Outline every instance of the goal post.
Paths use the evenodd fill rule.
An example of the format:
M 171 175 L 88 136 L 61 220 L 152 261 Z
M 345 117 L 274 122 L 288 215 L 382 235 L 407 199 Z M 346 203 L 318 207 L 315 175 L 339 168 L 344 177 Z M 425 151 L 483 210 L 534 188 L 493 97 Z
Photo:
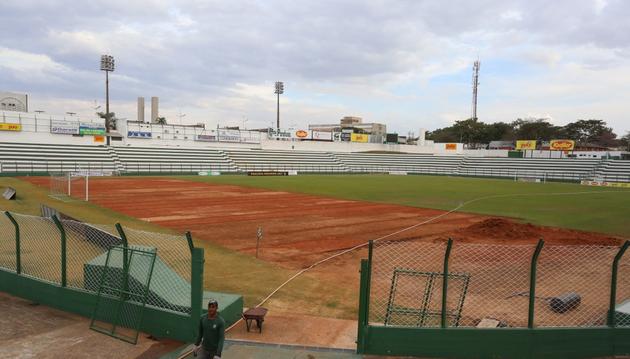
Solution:
M 529 173 L 520 173 L 516 172 L 514 175 L 514 181 L 517 182 L 521 182 L 542 183 L 546 183 L 547 181 L 547 173 L 537 173 L 533 174 Z
M 89 181 L 90 173 L 80 171 L 82 172 L 72 172 L 51 174 L 49 183 L 50 187 L 50 191 L 49 196 L 56 199 L 66 202 L 70 200 L 73 197 L 80 200 L 89 201 Z

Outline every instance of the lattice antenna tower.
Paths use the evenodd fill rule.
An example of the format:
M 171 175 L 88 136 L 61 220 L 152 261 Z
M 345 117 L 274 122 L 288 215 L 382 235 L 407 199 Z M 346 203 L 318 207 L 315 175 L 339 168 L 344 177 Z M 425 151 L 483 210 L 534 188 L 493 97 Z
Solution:
M 472 85 L 473 89 L 472 104 L 472 114 L 471 118 L 473 119 L 477 119 L 477 99 L 478 93 L 479 77 L 480 61 L 478 60 L 474 62 L 473 68 Z

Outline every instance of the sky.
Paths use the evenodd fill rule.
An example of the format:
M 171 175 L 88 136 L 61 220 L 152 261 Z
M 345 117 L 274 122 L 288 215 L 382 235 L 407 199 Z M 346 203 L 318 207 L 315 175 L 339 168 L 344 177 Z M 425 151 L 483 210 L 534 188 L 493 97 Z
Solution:
M 160 97 L 160 112 L 169 123 L 198 124 L 263 128 L 276 123 L 275 81 L 285 82 L 285 93 L 280 96 L 281 127 L 303 127 L 315 123 L 337 123 L 343 116 L 361 116 L 365 122 L 386 123 L 390 132 L 406 133 L 440 128 L 471 116 L 473 61 L 481 61 L 477 118 L 485 122 L 512 121 L 518 118 L 547 118 L 558 126 L 578 119 L 604 119 L 620 136 L 630 130 L 630 20 L 630 0 L 528 0 L 424 1 L 420 0 L 216 1 L 163 1 L 159 0 L 59 1 L 3 0 L 0 15 L 0 90 L 29 94 L 29 109 L 54 114 L 74 112 L 87 117 L 105 108 L 105 75 L 99 70 L 101 53 L 115 56 L 116 68 L 110 77 L 110 110 L 120 117 L 135 120 L 137 96 L 146 97 L 145 117 L 149 120 L 151 95 Z

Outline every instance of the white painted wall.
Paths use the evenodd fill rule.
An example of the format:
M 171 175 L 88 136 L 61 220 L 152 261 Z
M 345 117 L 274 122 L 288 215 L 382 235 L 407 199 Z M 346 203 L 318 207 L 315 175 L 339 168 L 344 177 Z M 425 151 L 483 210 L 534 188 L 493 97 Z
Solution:
M 82 122 L 103 123 L 103 119 L 93 118 L 80 118 L 76 116 L 58 116 L 43 114 L 8 112 L 0 112 L 0 123 L 7 123 L 20 124 L 22 127 L 21 131 L 0 131 L 0 142 L 44 143 L 57 144 L 92 145 L 104 145 L 104 143 L 94 141 L 94 136 L 76 136 L 64 134 L 56 134 L 50 133 L 51 120 L 60 120 L 72 122 Z

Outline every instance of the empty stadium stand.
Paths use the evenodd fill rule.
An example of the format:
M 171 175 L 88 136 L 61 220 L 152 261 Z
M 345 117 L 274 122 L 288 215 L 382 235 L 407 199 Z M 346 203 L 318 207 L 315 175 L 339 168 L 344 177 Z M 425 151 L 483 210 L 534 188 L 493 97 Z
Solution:
M 593 179 L 595 180 L 609 182 L 621 182 L 630 183 L 630 161 L 626 160 L 612 160 L 608 159 L 602 161 L 595 172 Z
M 36 144 L 32 143 L 0 143 L 0 173 L 11 174 L 24 174 L 84 171 L 117 172 L 117 167 L 105 146 Z
M 422 174 L 443 174 L 450 175 L 457 174 L 457 169 L 463 158 L 456 156 L 440 156 L 417 154 L 387 154 L 365 153 L 336 153 L 331 155 L 348 167 L 351 172 L 368 173 L 385 173 L 397 171 L 402 172 Z
M 296 171 L 300 173 L 378 173 L 405 172 L 411 174 L 425 174 L 517 178 L 534 178 L 567 181 L 591 180 L 611 182 L 630 182 L 630 161 L 613 159 L 535 158 L 512 158 L 452 156 L 423 154 L 385 153 L 337 153 L 281 150 L 227 149 L 166 147 L 103 146 L 19 143 L 0 143 L 0 173 L 5 175 L 38 174 L 85 171 L 107 173 L 149 174 L 156 173 L 194 173 L 206 171 L 215 171 L 223 173 L 242 173 L 254 171 Z
M 223 151 L 213 149 L 169 147 L 112 147 L 113 154 L 120 163 L 121 167 L 125 173 L 193 173 L 204 171 L 237 172 L 236 167 Z
M 511 178 L 520 177 L 533 177 L 543 179 L 577 181 L 590 178 L 593 176 L 596 166 L 602 161 L 598 159 L 557 159 L 531 158 L 495 158 L 473 157 L 466 157 L 462 162 L 458 170 L 458 174 L 464 176 L 507 177 Z
M 242 172 L 258 171 L 297 171 L 303 173 L 326 173 L 349 172 L 348 168 L 329 153 L 323 152 L 289 151 L 273 150 L 224 150 L 227 155 Z

